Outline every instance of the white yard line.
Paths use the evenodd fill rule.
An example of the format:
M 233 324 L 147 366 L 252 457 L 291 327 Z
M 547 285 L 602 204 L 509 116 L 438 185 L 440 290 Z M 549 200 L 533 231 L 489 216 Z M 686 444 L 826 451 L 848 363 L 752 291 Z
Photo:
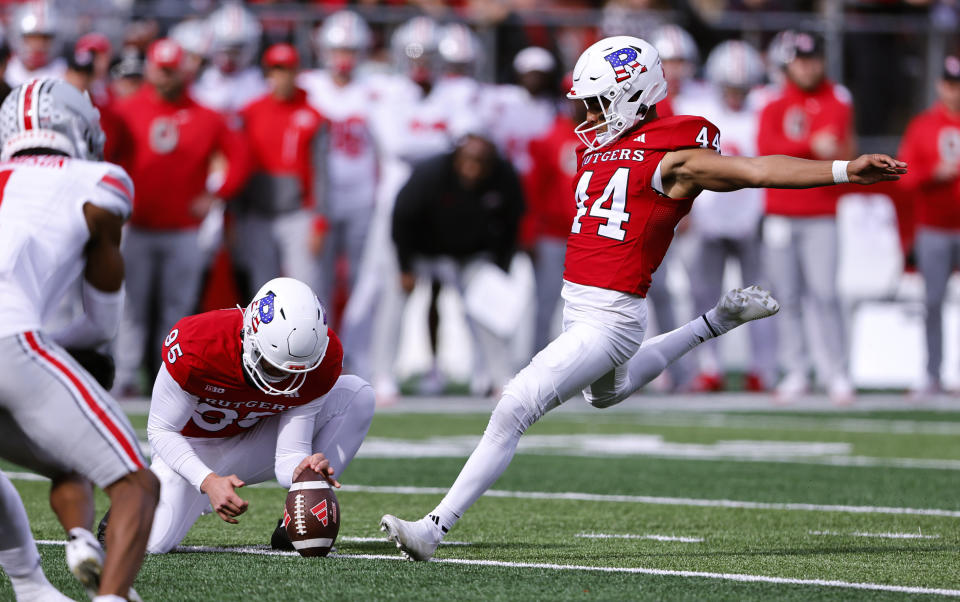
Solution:
M 941 537 L 939 534 L 927 535 L 920 533 L 899 533 L 895 532 L 881 533 L 853 532 L 848 533 L 832 531 L 808 531 L 808 534 L 824 536 L 846 536 L 872 538 L 901 539 L 938 539 Z
M 702 538 L 677 536 L 650 534 L 614 534 L 592 533 L 579 533 L 574 537 L 592 539 L 627 539 L 650 540 L 666 542 L 700 543 L 705 540 Z
M 606 503 L 629 503 L 676 506 L 711 507 L 784 511 L 839 512 L 862 514 L 915 515 L 960 518 L 960 510 L 872 506 L 834 505 L 803 503 L 779 503 L 716 499 L 624 495 L 595 494 L 575 492 L 542 492 L 489 490 L 484 495 L 489 497 L 523 499 L 582 501 Z M 344 485 L 341 491 L 382 494 L 407 495 L 446 495 L 447 488 L 430 487 Z M 11 480 L 47 480 L 32 473 L 6 472 Z M 258 488 L 281 489 L 275 481 L 252 485 Z
M 386 541 L 385 537 L 359 537 L 345 536 L 343 537 L 338 537 L 336 541 L 341 541 L 355 543 L 374 543 L 372 542 L 383 543 Z M 471 542 L 459 541 L 441 541 L 440 546 L 470 546 L 475 545 Z
M 619 567 L 572 565 L 445 558 L 431 560 L 435 564 L 446 564 L 511 568 L 526 568 L 544 570 L 616 573 L 712 579 L 752 583 L 767 583 L 785 585 L 800 585 L 901 593 L 938 595 L 960 597 L 960 590 L 844 581 L 840 580 L 808 579 L 788 578 L 759 575 L 672 570 L 638 567 Z M 181 546 L 176 549 L 180 552 L 201 552 L 249 554 L 273 556 L 296 556 L 296 552 L 281 552 L 261 547 Z M 331 554 L 333 558 L 368 560 L 403 560 L 401 556 L 372 554 Z M 52 545 L 64 545 L 63 541 L 38 541 L 39 544 Z

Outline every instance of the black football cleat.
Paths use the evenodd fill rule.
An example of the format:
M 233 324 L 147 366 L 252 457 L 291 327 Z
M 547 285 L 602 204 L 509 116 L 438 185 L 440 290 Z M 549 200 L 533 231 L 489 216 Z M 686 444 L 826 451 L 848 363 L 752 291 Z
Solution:
M 106 550 L 106 533 L 110 512 L 109 507 L 107 511 L 103 516 L 98 525 L 96 535 L 98 541 L 103 549 Z
M 295 549 L 283 524 L 283 518 L 278 519 L 278 523 L 276 528 L 272 535 L 270 544 L 272 549 L 286 551 L 294 551 Z

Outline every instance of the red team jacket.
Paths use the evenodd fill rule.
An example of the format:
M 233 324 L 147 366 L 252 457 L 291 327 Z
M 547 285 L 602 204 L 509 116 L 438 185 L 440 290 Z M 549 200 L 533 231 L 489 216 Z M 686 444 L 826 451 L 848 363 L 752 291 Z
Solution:
M 815 134 L 825 131 L 832 133 L 843 144 L 848 141 L 852 130 L 852 107 L 846 94 L 833 83 L 826 80 L 813 92 L 804 91 L 788 81 L 781 95 L 765 106 L 761 113 L 758 129 L 757 155 L 781 154 L 810 159 L 815 159 L 811 146 L 811 140 Z M 832 186 L 802 190 L 770 189 L 766 190 L 766 210 L 767 214 L 803 217 L 827 216 L 835 215 L 837 199 L 843 191 Z
M 222 309 L 183 318 L 174 327 L 164 342 L 162 352 L 163 362 L 168 372 L 184 391 L 200 398 L 191 419 L 181 432 L 184 436 L 211 438 L 229 437 L 242 433 L 257 424 L 259 420 L 308 403 L 329 392 L 341 374 L 343 355 L 341 343 L 333 331 L 328 329 L 329 341 L 326 353 L 320 365 L 309 373 L 302 387 L 296 392 L 285 395 L 268 395 L 247 381 L 241 363 L 241 351 L 242 313 L 236 309 Z
M 663 259 L 679 221 L 691 209 L 693 198 L 675 199 L 666 197 L 653 190 L 650 180 L 666 152 L 690 148 L 709 148 L 719 152 L 719 129 L 704 118 L 691 116 L 675 116 L 655 120 L 623 135 L 613 143 L 590 153 L 582 145 L 577 151 L 579 169 L 575 191 L 578 210 L 567 245 L 564 279 L 571 282 L 645 296 L 650 286 L 652 275 Z
M 524 244 L 530 247 L 540 236 L 565 240 L 570 232 L 571 224 L 576 212 L 576 205 L 570 199 L 570 194 L 577 171 L 577 160 L 576 149 L 580 143 L 570 119 L 565 117 L 558 117 L 548 132 L 541 138 L 531 141 L 529 147 L 533 168 L 524 183 L 527 207 L 521 230 L 521 237 Z
M 308 104 L 306 92 L 298 88 L 290 101 L 277 100 L 271 93 L 254 101 L 240 112 L 245 125 L 244 129 L 254 164 L 254 169 L 273 175 L 287 175 L 299 177 L 304 198 L 304 207 L 313 207 L 314 201 L 315 139 L 324 120 L 320 113 Z
M 202 220 L 189 212 L 190 203 L 205 191 L 211 159 L 218 150 L 226 156 L 229 166 L 226 178 L 217 195 L 223 198 L 233 197 L 243 184 L 246 176 L 247 151 L 239 134 L 228 129 L 223 117 L 211 110 L 203 107 L 185 95 L 177 102 L 171 103 L 162 99 L 151 85 L 144 85 L 138 92 L 118 103 L 116 110 L 123 121 L 130 141 L 130 154 L 122 163 L 134 181 L 137 191 L 130 223 L 138 227 L 157 230 L 177 230 L 197 227 Z
M 942 182 L 933 181 L 933 172 L 941 162 L 960 165 L 960 115 L 949 113 L 943 105 L 939 103 L 912 119 L 908 126 L 899 151 L 899 158 L 909 163 L 911 169 L 900 181 L 902 189 L 910 193 L 914 201 L 914 211 L 917 225 L 941 229 L 960 230 L 960 178 Z

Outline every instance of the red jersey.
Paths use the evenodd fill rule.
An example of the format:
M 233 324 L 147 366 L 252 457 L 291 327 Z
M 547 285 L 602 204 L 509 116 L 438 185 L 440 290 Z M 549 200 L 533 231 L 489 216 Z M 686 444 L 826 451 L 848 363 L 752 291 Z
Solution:
M 255 172 L 279 178 L 294 176 L 298 180 L 302 207 L 313 207 L 313 183 L 317 160 L 316 139 L 324 118 L 307 103 L 307 93 L 297 87 L 291 100 L 280 100 L 268 94 L 253 102 L 241 111 L 245 134 L 255 167 Z
M 577 148 L 581 143 L 574 132 L 575 124 L 567 117 L 558 117 L 550 129 L 543 137 L 530 141 L 529 152 L 532 162 L 532 168 L 528 177 L 524 179 L 527 208 L 521 228 L 523 242 L 528 246 L 541 237 L 565 239 L 569 234 L 572 221 L 576 213 L 576 204 L 569 198 L 577 171 Z
M 693 198 L 669 199 L 653 189 L 651 181 L 666 152 L 691 148 L 708 148 L 720 152 L 719 129 L 704 118 L 691 116 L 675 116 L 655 120 L 624 134 L 612 144 L 589 153 L 583 145 L 577 150 L 579 167 L 575 195 L 578 209 L 567 244 L 564 279 L 571 282 L 645 296 L 654 272 L 660 264 L 672 239 L 678 222 L 691 209 Z
M 900 179 L 901 188 L 914 200 L 916 224 L 934 228 L 960 230 L 960 177 L 945 181 L 934 180 L 933 173 L 941 163 L 960 165 L 960 114 L 950 113 L 942 104 L 938 103 L 914 118 L 908 126 L 899 151 L 899 159 L 909 163 L 910 171 Z
M 163 362 L 168 372 L 185 392 L 199 397 L 198 404 L 191 419 L 181 431 L 184 436 L 212 438 L 230 437 L 244 432 L 257 424 L 259 420 L 308 403 L 328 393 L 341 374 L 343 354 L 341 343 L 333 331 L 328 329 L 329 341 L 325 355 L 320 365 L 308 374 L 303 386 L 294 393 L 283 395 L 269 395 L 248 381 L 241 364 L 242 312 L 236 309 L 222 309 L 186 317 L 178 321 L 165 340 L 162 350 Z
M 779 96 L 768 103 L 762 110 L 758 128 L 757 153 L 761 155 L 780 154 L 809 159 L 826 159 L 815 156 L 811 145 L 813 138 L 819 133 L 829 133 L 836 137 L 841 148 L 849 143 L 852 133 L 853 114 L 849 93 L 843 88 L 826 80 L 814 91 L 805 91 L 788 81 Z M 766 194 L 766 212 L 770 214 L 803 217 L 835 215 L 837 200 L 844 191 L 837 187 L 820 187 L 809 189 L 767 189 Z
M 201 106 L 185 95 L 175 102 L 165 101 L 150 85 L 144 85 L 138 92 L 119 102 L 116 108 L 130 139 L 129 155 L 121 163 L 134 180 L 137 191 L 130 223 L 139 227 L 158 230 L 175 230 L 197 227 L 203 219 L 190 213 L 191 202 L 205 192 L 211 160 L 219 150 L 226 156 L 229 166 L 225 180 L 217 195 L 223 198 L 233 197 L 242 185 L 246 176 L 247 151 L 239 134 L 228 129 L 223 117 L 211 110 Z

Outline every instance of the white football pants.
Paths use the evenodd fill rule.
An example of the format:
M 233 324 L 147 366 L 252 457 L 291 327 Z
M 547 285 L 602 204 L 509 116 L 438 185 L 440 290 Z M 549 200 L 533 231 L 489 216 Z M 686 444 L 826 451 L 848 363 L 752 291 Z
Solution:
M 312 449 L 325 455 L 339 478 L 355 455 L 367 433 L 373 416 L 375 402 L 372 388 L 359 377 L 349 375 L 340 377 L 334 387 L 317 406 Z M 234 474 L 248 485 L 273 480 L 275 451 L 278 447 L 278 432 L 279 416 L 272 416 L 262 420 L 248 432 L 230 438 L 188 438 L 195 452 L 214 473 L 223 476 Z M 212 511 L 209 498 L 157 457 L 150 467 L 161 482 L 160 498 L 155 514 L 147 549 L 148 553 L 167 553 L 179 544 L 192 526 L 201 515 Z
M 491 417 L 481 442 L 469 458 L 453 486 L 434 511 L 445 531 L 499 478 L 511 460 L 521 435 L 544 414 L 581 391 L 588 402 L 597 408 L 605 408 L 620 402 L 661 373 L 670 363 L 714 335 L 704 320 L 698 318 L 678 329 L 654 338 L 641 345 L 646 325 L 646 300 L 637 296 L 565 282 L 562 294 L 565 301 L 563 320 L 564 332 L 533 358 L 530 363 L 509 383 Z

